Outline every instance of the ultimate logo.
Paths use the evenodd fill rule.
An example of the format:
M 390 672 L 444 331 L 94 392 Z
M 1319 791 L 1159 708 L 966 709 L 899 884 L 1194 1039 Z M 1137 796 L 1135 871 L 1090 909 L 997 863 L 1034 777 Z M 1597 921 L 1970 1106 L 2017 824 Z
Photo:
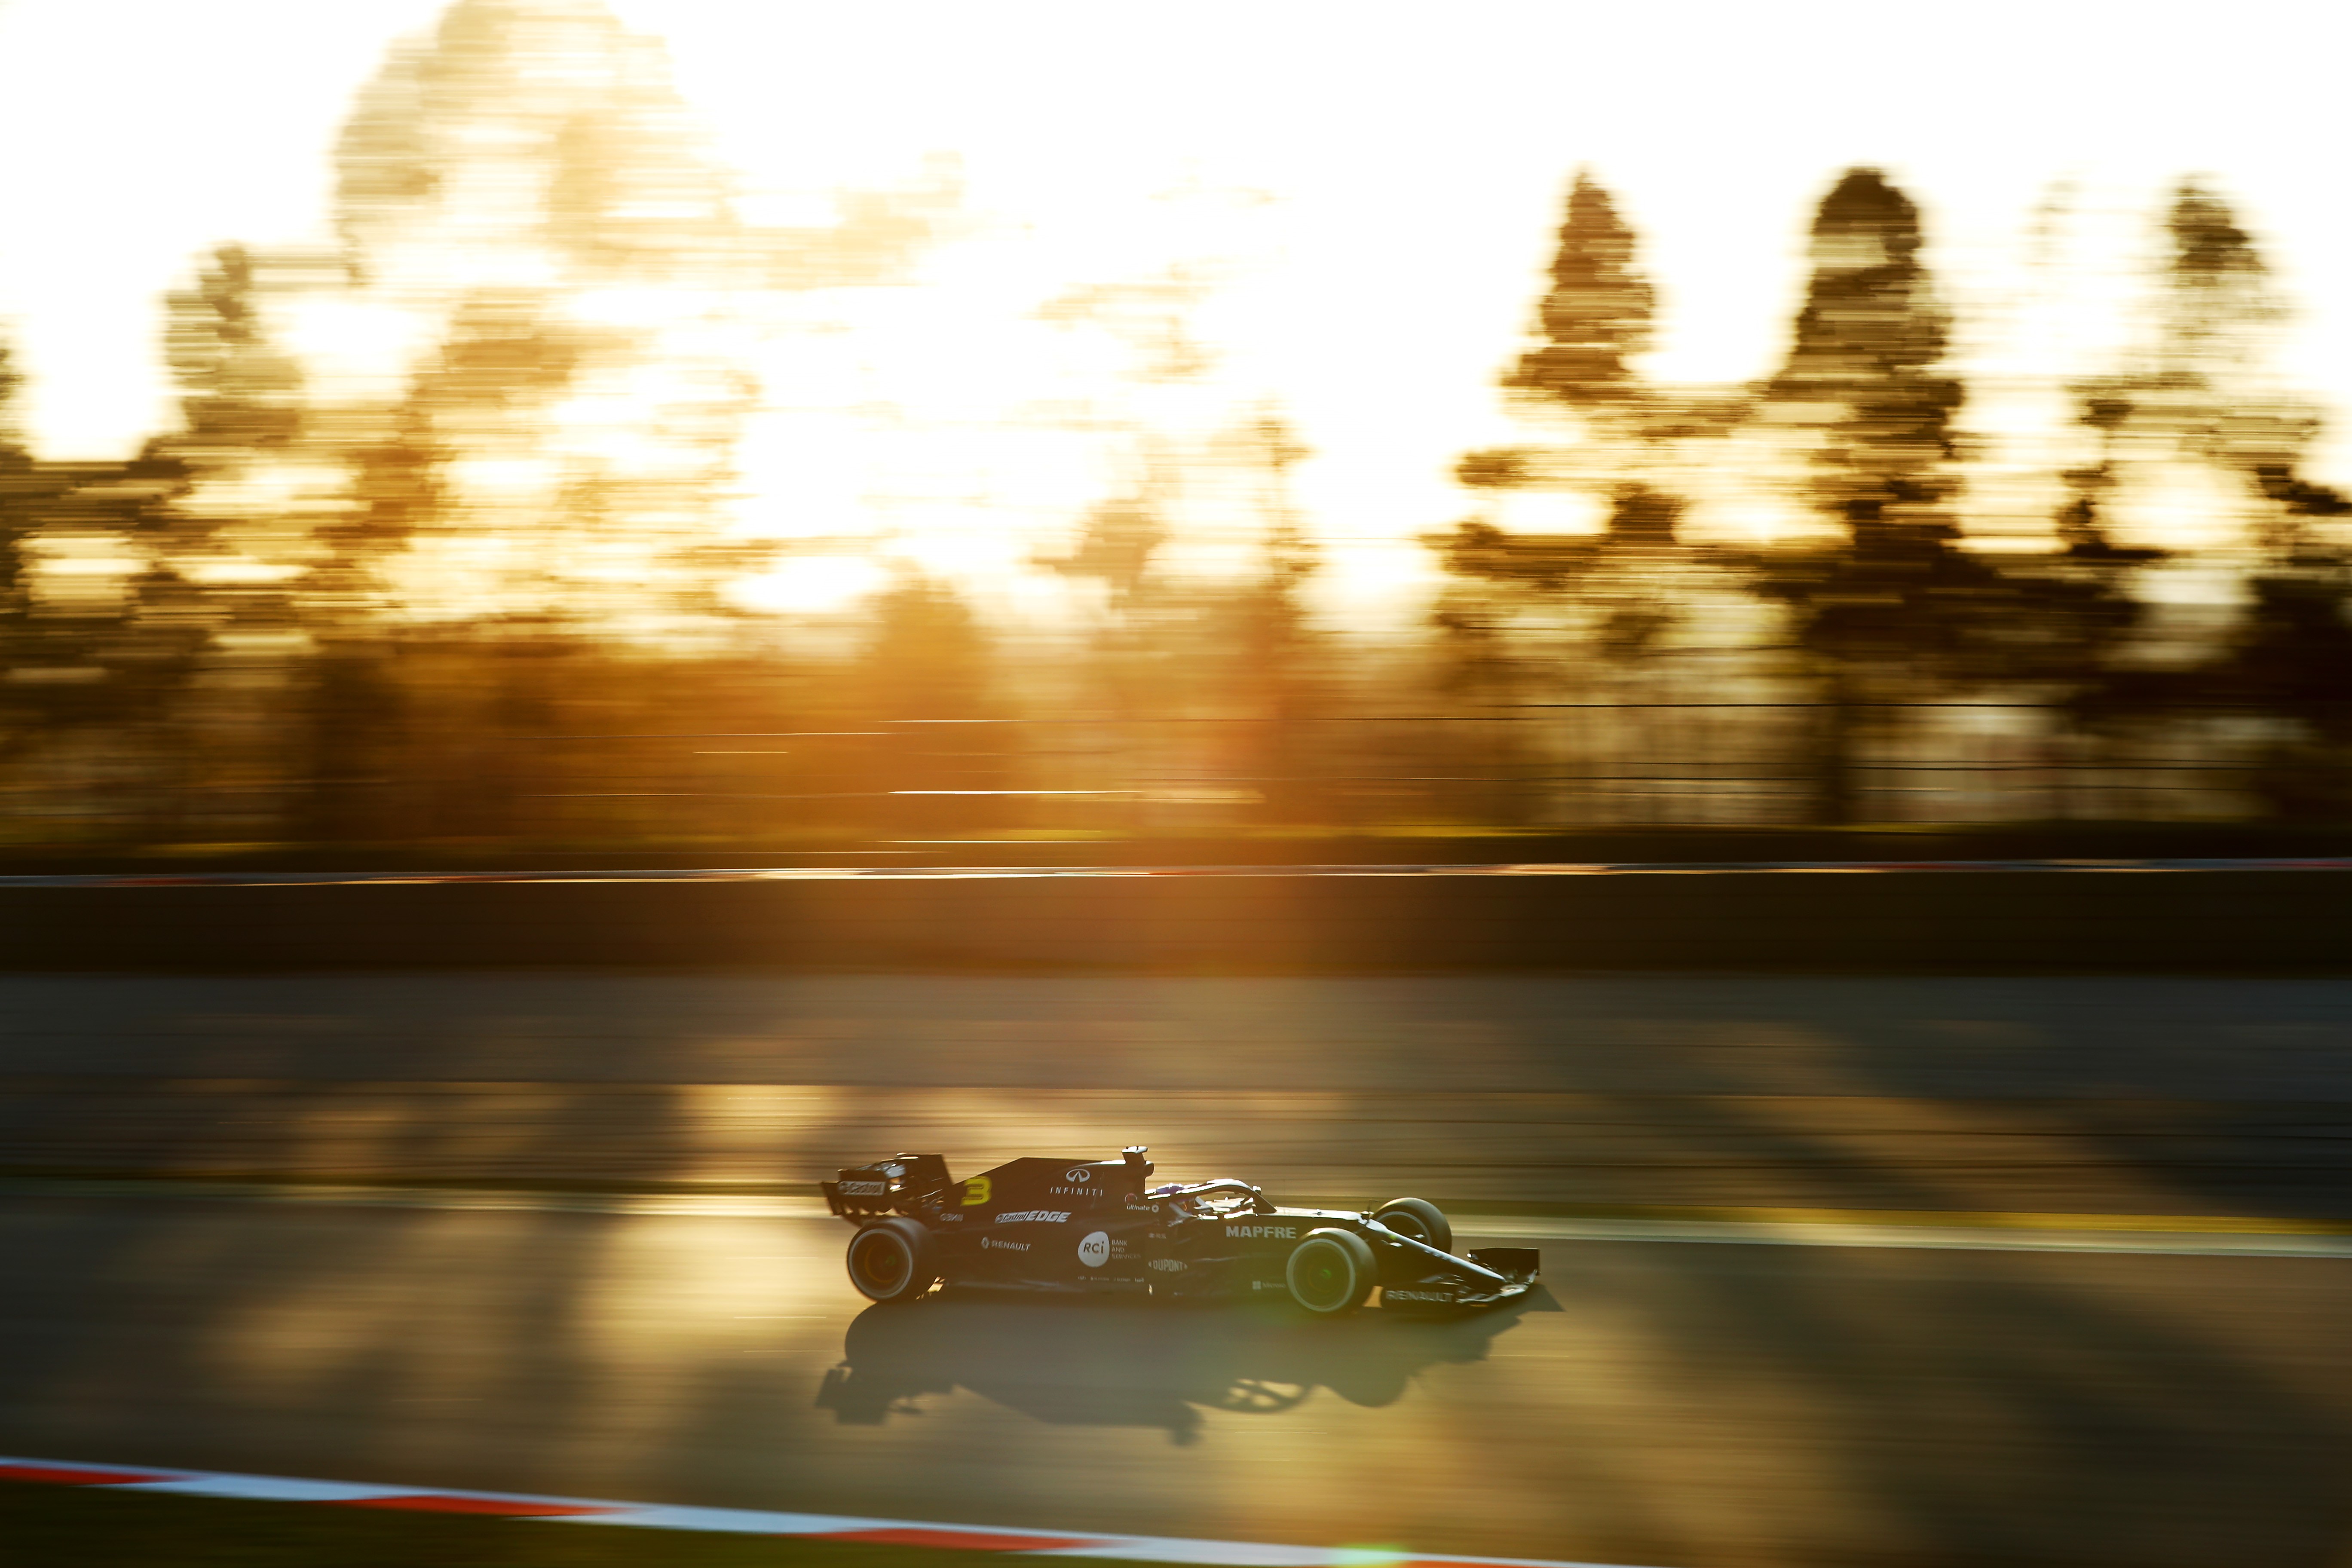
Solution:
M 1423 1199 L 1399 1198 L 1363 1212 L 1281 1207 L 1249 1183 L 1232 1178 L 1154 1184 L 1147 1149 L 1135 1145 L 1114 1163 L 1024 1157 L 959 1182 L 939 1154 L 908 1154 L 842 1171 L 823 1187 L 832 1211 L 856 1225 L 846 1257 L 853 1286 L 877 1304 L 914 1302 L 941 1286 L 1142 1293 L 1180 1298 L 1234 1298 L 1276 1291 L 1310 1316 L 1340 1316 L 1364 1306 L 1377 1293 L 1398 1310 L 1487 1307 L 1524 1298 L 1537 1279 L 1539 1259 L 1534 1248 L 1489 1247 L 1454 1254 L 1450 1222 Z M 1073 1225 L 1060 1233 L 1027 1227 Z M 1008 1239 L 1007 1226 L 1031 1240 Z M 1057 1245 L 1034 1244 L 1059 1234 Z

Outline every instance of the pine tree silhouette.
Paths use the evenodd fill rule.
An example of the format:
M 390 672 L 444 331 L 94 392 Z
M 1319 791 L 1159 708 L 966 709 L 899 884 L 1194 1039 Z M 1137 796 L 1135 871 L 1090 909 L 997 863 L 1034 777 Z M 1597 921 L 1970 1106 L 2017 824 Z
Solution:
M 1635 266 L 1636 236 L 1618 216 L 1610 197 L 1586 170 L 1575 175 L 1550 271 L 1552 283 L 1538 311 L 1543 345 L 1524 355 L 1503 384 L 1532 392 L 1576 408 L 1588 408 L 1623 398 L 1634 388 L 1635 375 L 1626 361 L 1649 347 L 1654 297 L 1651 285 Z
M 2010 563 L 1962 549 L 1948 506 L 1958 487 L 1959 382 L 1942 372 L 1949 322 L 1919 254 L 1924 241 L 1916 206 L 1875 169 L 1853 169 L 1823 199 L 1811 229 L 1812 274 L 1783 368 L 1760 392 L 1759 418 L 1805 442 L 1808 500 L 1842 526 L 1842 538 L 1830 549 L 1759 559 L 1758 589 L 1789 605 L 1797 646 L 1810 658 L 1821 700 L 1814 758 L 1819 818 L 1837 824 L 1866 816 L 1855 765 L 1879 706 L 1959 691 L 2038 701 L 2079 691 L 2098 679 L 2105 657 L 2139 618 L 2116 574 L 2068 563 Z
M 1810 437 L 1814 505 L 1843 521 L 1860 550 L 1939 540 L 1948 530 L 1937 510 L 1952 488 L 1948 467 L 1956 455 L 1951 424 L 1964 399 L 1960 383 L 1937 369 L 1947 353 L 1948 319 L 1918 254 L 1923 240 L 1916 206 L 1874 168 L 1850 170 L 1821 203 L 1811 230 L 1812 272 L 1786 362 L 1763 390 L 1765 417 Z
M 2103 489 L 2118 484 L 2116 448 L 2135 445 L 2165 458 L 2203 465 L 2236 479 L 2251 509 L 2252 557 L 2244 610 L 2220 645 L 2195 664 L 2118 670 L 2084 706 L 2095 722 L 2124 717 L 2192 727 L 2220 712 L 2263 713 L 2273 725 L 2246 784 L 2273 816 L 2340 818 L 2352 803 L 2347 782 L 2352 736 L 2352 556 L 2313 525 L 2352 514 L 2352 498 L 2305 477 L 2304 465 L 2322 429 L 2317 410 L 2274 369 L 2274 348 L 2289 312 L 2259 244 L 2230 204 L 2201 179 L 2178 184 L 2163 218 L 2167 247 L 2153 350 L 2132 374 L 2087 384 L 2080 390 L 2084 423 L 2101 425 L 2110 456 L 2093 475 Z

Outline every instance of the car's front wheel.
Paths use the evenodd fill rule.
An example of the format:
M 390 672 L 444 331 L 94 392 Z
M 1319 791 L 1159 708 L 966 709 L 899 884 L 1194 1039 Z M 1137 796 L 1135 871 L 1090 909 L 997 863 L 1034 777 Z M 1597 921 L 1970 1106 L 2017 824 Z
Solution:
M 1407 1197 L 1391 1200 L 1375 1211 L 1373 1217 L 1390 1229 L 1442 1251 L 1452 1251 L 1453 1237 L 1450 1223 L 1443 1212 L 1434 1205 L 1418 1198 Z
M 914 1300 L 926 1293 L 938 1279 L 935 1246 L 929 1234 L 919 1223 L 902 1217 L 892 1217 L 864 1226 L 850 1239 L 846 1258 L 848 1274 L 855 1288 L 872 1301 L 887 1304 Z
M 1300 1308 L 1317 1316 L 1336 1317 L 1354 1310 L 1363 1304 L 1377 1282 L 1377 1266 L 1369 1245 L 1351 1232 L 1332 1227 L 1312 1229 L 1290 1253 L 1285 1270 L 1289 1294 Z

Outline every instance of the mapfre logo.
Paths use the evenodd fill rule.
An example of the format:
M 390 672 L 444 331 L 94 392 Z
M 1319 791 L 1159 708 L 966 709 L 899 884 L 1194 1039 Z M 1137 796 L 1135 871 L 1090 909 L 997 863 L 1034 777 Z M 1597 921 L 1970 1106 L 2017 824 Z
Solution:
M 1082 1166 L 1069 1168 L 1065 1173 L 1065 1181 L 1076 1184 L 1087 1184 L 1091 1182 L 1093 1174 L 1091 1168 Z
M 1294 1239 L 1297 1234 L 1295 1226 L 1237 1225 L 1228 1224 L 1225 1227 L 1226 1237 L 1235 1238 L 1269 1238 Z

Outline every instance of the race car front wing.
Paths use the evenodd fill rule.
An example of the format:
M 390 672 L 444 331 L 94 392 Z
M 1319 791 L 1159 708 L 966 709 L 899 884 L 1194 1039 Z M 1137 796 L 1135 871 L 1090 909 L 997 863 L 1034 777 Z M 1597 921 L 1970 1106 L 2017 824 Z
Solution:
M 1492 1305 L 1524 1294 L 1534 1285 L 1539 1271 L 1539 1249 L 1517 1247 L 1486 1247 L 1454 1255 L 1368 1218 L 1362 1227 L 1386 1245 L 1381 1263 L 1383 1305 L 1433 1307 Z

